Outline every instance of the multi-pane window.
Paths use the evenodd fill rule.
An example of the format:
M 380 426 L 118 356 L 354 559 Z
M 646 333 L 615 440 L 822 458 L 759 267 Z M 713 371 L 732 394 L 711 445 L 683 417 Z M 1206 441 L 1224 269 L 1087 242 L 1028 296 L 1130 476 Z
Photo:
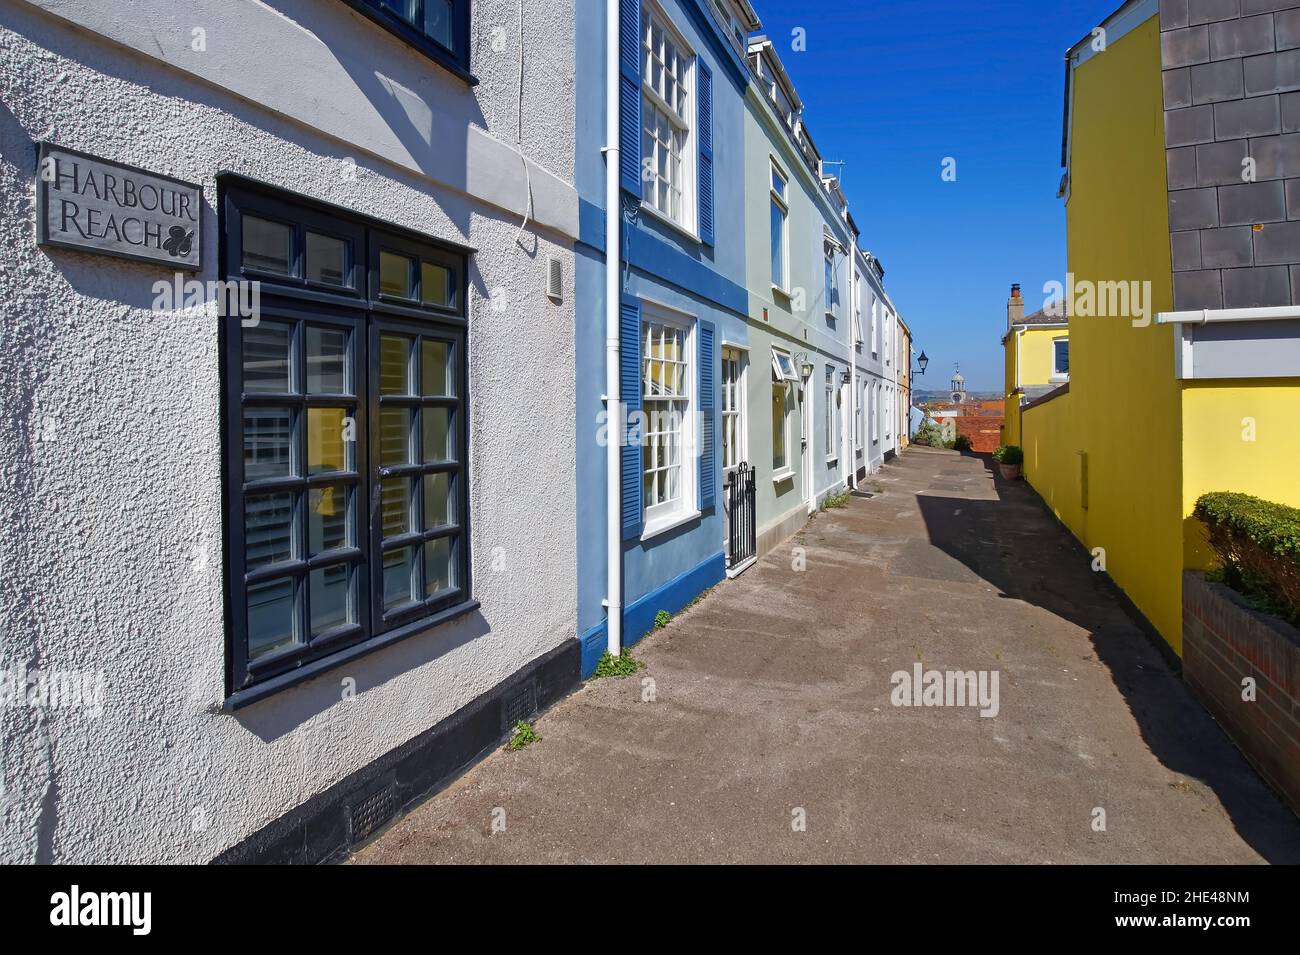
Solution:
M 460 475 L 458 430 L 463 426 L 454 371 L 460 339 L 413 327 L 408 330 L 396 328 L 378 333 L 380 519 L 378 533 L 383 559 L 382 586 L 384 613 L 403 613 L 436 602 L 459 588 L 457 553 L 461 545 L 456 485 Z
M 834 457 L 833 430 L 834 365 L 826 365 L 825 370 L 823 428 L 823 439 L 827 457 Z
M 643 49 L 642 168 L 642 197 L 647 204 L 680 225 L 690 228 L 692 207 L 688 185 L 691 173 L 690 87 L 694 58 L 678 35 L 656 14 L 646 8 L 642 22 Z
M 243 552 L 247 605 L 247 651 L 250 666 L 283 651 L 343 633 L 359 625 L 360 603 L 356 591 L 360 552 L 356 547 L 355 494 L 359 483 L 354 442 L 346 441 L 347 421 L 355 422 L 358 406 L 353 323 L 265 320 L 243 331 L 244 396 L 242 403 L 243 461 Z
M 859 399 L 855 404 L 855 437 L 857 445 L 857 456 L 861 457 L 866 444 L 865 421 L 865 407 L 867 400 L 866 387 L 865 383 L 858 388 Z
M 772 387 L 772 429 L 773 451 L 773 473 L 778 474 L 790 467 L 787 452 L 786 408 L 790 387 L 784 382 L 774 381 Z
M 772 416 L 773 472 L 777 475 L 792 469 L 789 450 L 790 438 L 790 421 L 793 405 L 793 389 L 799 380 L 792 357 L 787 351 L 774 348 L 772 366 Z
M 771 208 L 770 241 L 771 281 L 773 286 L 783 290 L 788 288 L 787 221 L 789 208 L 787 198 L 788 180 L 778 167 L 773 162 L 770 172 L 770 204 Z
M 745 447 L 746 435 L 745 428 L 744 361 L 743 353 L 738 349 L 724 348 L 722 352 L 722 437 L 723 469 L 733 469 L 745 460 L 746 452 Z
M 642 328 L 644 441 L 643 454 L 643 495 L 646 523 L 693 507 L 693 463 L 688 463 L 689 414 L 692 393 L 689 354 L 689 329 L 685 324 L 654 317 L 643 322 Z
M 468 48 L 470 0 L 346 0 L 353 6 L 410 43 L 451 66 L 467 71 L 469 65 Z
M 860 279 L 852 290 L 853 334 L 855 347 L 860 345 L 864 341 L 862 323 L 862 309 L 863 289 Z
M 1069 371 L 1069 343 L 1068 338 L 1058 338 L 1053 341 L 1053 374 L 1058 377 L 1068 377 Z
M 840 417 L 840 406 L 838 376 L 835 366 L 828 364 L 825 369 L 825 391 L 824 436 L 827 460 L 832 461 L 838 459 L 840 448 L 842 432 Z
M 828 314 L 833 312 L 836 296 L 836 277 L 833 248 L 828 242 L 824 247 L 824 294 L 825 310 Z
M 872 421 L 872 428 L 871 437 L 873 443 L 877 443 L 879 439 L 879 429 L 881 413 L 881 394 L 880 385 L 876 384 L 872 390 L 872 398 L 873 412 L 871 417 Z
M 262 684 L 273 687 L 332 665 L 332 659 L 421 629 L 469 607 L 465 410 L 465 257 L 461 252 L 241 181 L 222 185 L 223 244 L 228 280 L 260 282 L 259 315 L 226 318 L 226 491 L 229 537 L 231 691 L 237 693 Z

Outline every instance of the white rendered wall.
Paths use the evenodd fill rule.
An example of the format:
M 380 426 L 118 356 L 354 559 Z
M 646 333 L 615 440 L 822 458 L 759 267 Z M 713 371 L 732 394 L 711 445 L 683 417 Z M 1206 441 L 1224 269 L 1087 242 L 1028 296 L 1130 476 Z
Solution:
M 503 25 L 510 52 L 476 57 L 481 84 L 473 90 L 341 3 L 298 0 L 0 1 L 0 406 L 0 668 L 103 672 L 106 684 L 101 713 L 11 705 L 0 708 L 0 861 L 206 861 L 338 780 L 427 729 L 525 664 L 575 635 L 573 245 L 577 202 L 571 183 L 574 151 L 572 2 L 528 0 L 524 151 L 533 159 L 534 227 L 515 245 L 526 194 L 516 153 L 518 47 L 514 0 L 476 0 L 476 48 L 490 49 L 492 27 Z M 35 246 L 32 182 L 37 138 L 200 183 L 205 188 L 204 279 L 217 279 L 216 172 L 228 169 L 423 233 L 475 246 L 470 278 L 471 506 L 474 587 L 482 612 L 383 650 L 235 713 L 223 714 L 225 642 L 218 337 L 215 304 L 183 313 L 152 311 L 152 283 L 170 276 L 160 267 Z M 192 18 L 208 27 L 206 58 L 180 68 L 167 62 Z M 564 264 L 565 296 L 557 306 L 542 295 L 549 254 Z M 344 678 L 356 681 L 356 698 L 342 700 Z M 258 25 L 233 41 L 244 16 Z

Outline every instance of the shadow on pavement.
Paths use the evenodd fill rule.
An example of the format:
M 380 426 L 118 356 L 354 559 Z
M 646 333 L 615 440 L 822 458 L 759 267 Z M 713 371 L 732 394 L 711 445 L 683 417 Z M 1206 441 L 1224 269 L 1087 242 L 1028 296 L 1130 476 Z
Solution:
M 1002 480 L 988 455 L 953 457 L 954 466 L 986 481 L 972 458 L 978 458 L 993 477 L 996 501 L 941 495 L 975 488 L 951 470 L 916 497 L 932 545 L 963 564 L 1004 596 L 1035 605 L 1087 631 L 1099 661 L 1108 668 L 1151 752 L 1171 771 L 1201 781 L 1215 793 L 1239 834 L 1263 857 L 1273 863 L 1300 863 L 1300 821 L 1266 786 L 1170 666 L 1172 651 L 1152 645 L 1161 639 L 1106 574 L 1092 572 L 1089 552 L 1054 518 L 1027 482 Z

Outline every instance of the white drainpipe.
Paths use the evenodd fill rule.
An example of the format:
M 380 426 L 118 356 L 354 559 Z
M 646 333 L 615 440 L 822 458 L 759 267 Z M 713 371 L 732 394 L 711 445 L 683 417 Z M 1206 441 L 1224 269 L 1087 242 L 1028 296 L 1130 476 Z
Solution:
M 857 290 L 855 270 L 856 262 L 857 241 L 850 228 L 849 265 L 849 291 L 848 354 L 850 373 L 850 397 L 847 429 L 851 435 L 848 444 L 848 467 L 847 486 L 857 487 L 856 469 L 857 412 L 856 346 L 855 339 L 855 329 L 859 323 L 857 316 Z
M 606 338 L 606 405 L 609 440 L 607 446 L 607 650 L 616 657 L 621 651 L 622 597 L 621 452 L 625 416 L 620 387 L 620 282 L 621 260 L 620 228 L 621 216 L 619 119 L 620 51 L 619 0 L 609 0 L 606 6 L 606 127 L 605 266 Z
M 1015 392 L 1017 404 L 1017 410 L 1018 440 L 1023 442 L 1023 396 L 1021 392 L 1022 385 L 1021 378 L 1021 357 L 1023 346 L 1023 337 L 1028 329 L 1023 327 L 1016 330 L 1016 338 L 1015 349 L 1016 353 L 1015 374 Z

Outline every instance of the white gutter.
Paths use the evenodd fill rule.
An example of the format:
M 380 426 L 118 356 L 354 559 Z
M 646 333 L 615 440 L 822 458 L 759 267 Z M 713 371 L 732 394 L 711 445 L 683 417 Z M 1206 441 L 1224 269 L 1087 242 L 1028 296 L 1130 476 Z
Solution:
M 621 400 L 620 373 L 620 288 L 621 254 L 620 231 L 621 217 L 619 115 L 620 55 L 620 5 L 618 0 L 608 0 L 606 7 L 606 144 L 605 247 L 606 354 L 607 468 L 607 650 L 616 657 L 621 651 L 622 600 L 621 451 L 626 432 L 626 412 Z
M 1201 325 L 1209 323 L 1242 322 L 1273 320 L 1300 319 L 1300 306 L 1222 309 L 1207 309 L 1158 313 L 1156 318 L 1157 324 L 1184 324 Z

